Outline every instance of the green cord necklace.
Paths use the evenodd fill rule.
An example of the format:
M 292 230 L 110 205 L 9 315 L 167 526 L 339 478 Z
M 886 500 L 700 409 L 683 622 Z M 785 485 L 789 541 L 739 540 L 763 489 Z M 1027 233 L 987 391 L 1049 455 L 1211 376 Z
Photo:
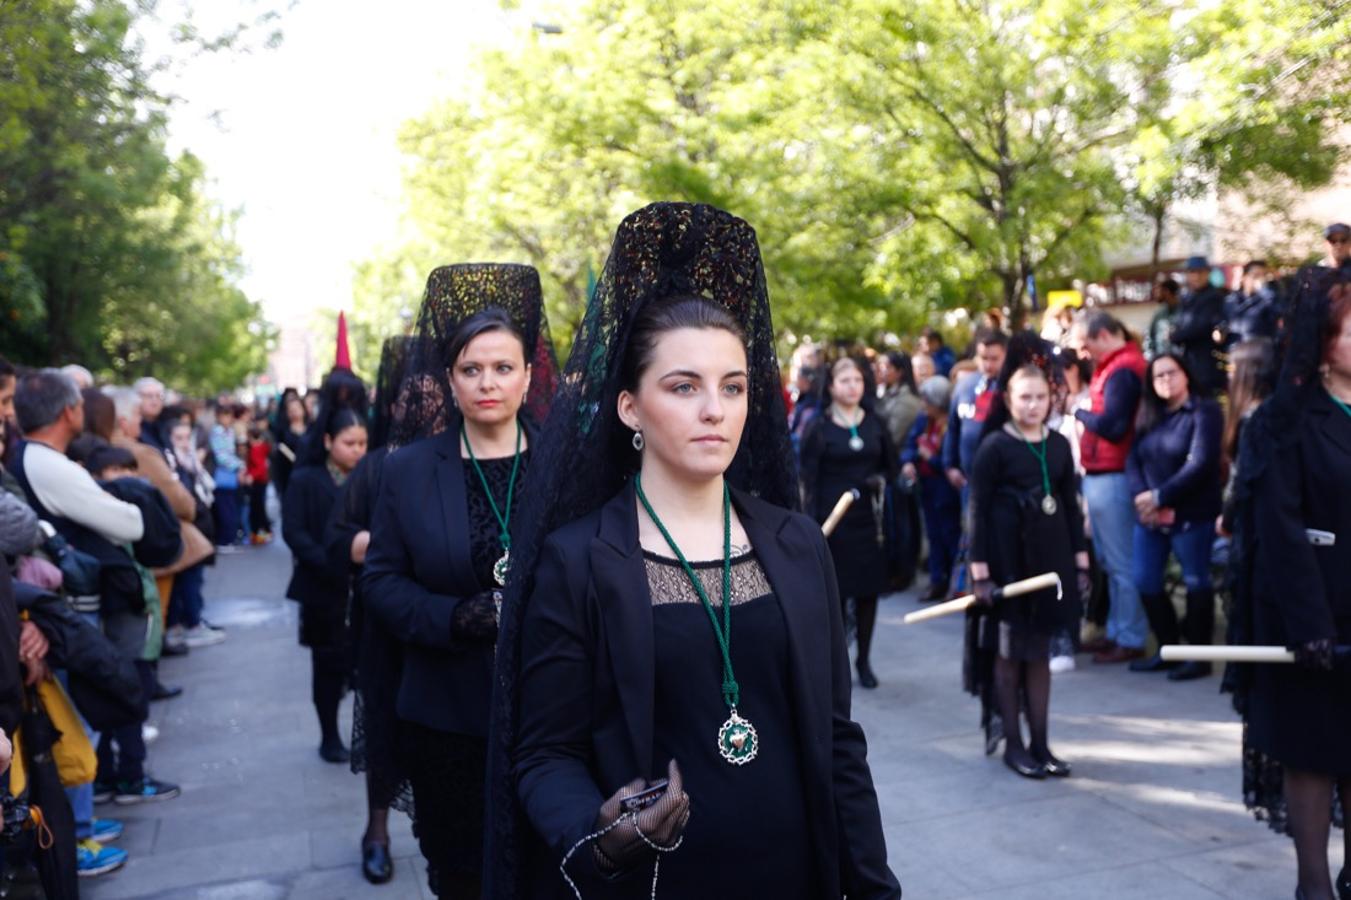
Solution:
M 1038 460 L 1041 470 L 1044 494 L 1041 506 L 1042 512 L 1048 516 L 1056 515 L 1057 510 L 1057 503 L 1052 491 L 1047 459 L 1048 447 L 1048 437 L 1045 433 L 1038 445 L 1034 445 L 1019 431 L 1025 444 Z
M 1336 406 L 1349 417 L 1351 417 L 1351 407 L 1333 394 L 1332 392 L 1325 387 L 1325 389 Z
M 499 541 L 504 553 L 493 566 L 493 575 L 499 586 L 505 586 L 510 564 L 510 549 L 511 541 L 509 526 L 515 485 L 521 458 L 522 429 L 518 418 L 515 451 L 505 504 L 506 510 L 504 515 L 497 505 L 488 482 L 470 444 L 464 422 L 461 423 L 460 434 L 472 465 L 477 474 L 494 515 L 500 527 Z
M 862 451 L 865 445 L 863 440 L 860 435 L 858 430 L 863 418 L 861 411 L 857 421 L 850 421 L 845 424 L 850 433 L 848 444 L 851 450 L 858 452 Z M 839 418 L 843 419 L 843 414 L 837 406 L 833 408 L 839 414 Z
M 702 583 L 649 502 L 642 488 L 641 475 L 635 475 L 634 480 L 637 495 L 644 509 L 655 524 L 687 575 L 709 618 L 722 656 L 723 670 L 722 692 L 724 701 L 731 713 L 718 732 L 717 744 L 720 755 L 730 764 L 743 765 L 753 760 L 758 754 L 758 735 L 753 725 L 738 714 L 739 686 L 735 679 L 730 654 L 730 626 L 732 599 L 731 588 L 731 515 L 730 492 L 725 482 L 723 492 L 723 522 L 724 526 L 722 584 L 723 621 L 720 623 Z

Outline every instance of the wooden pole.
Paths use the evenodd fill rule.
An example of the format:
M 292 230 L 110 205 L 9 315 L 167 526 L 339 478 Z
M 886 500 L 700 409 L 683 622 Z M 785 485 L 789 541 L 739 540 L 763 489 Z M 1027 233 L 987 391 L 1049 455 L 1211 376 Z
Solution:
M 1049 572 L 1009 584 L 995 590 L 998 597 L 1013 597 L 1053 587 L 1057 588 L 1058 600 L 1061 594 L 1061 580 L 1056 572 Z M 975 595 L 966 595 L 931 607 L 906 614 L 903 619 L 904 624 L 913 624 L 964 611 L 976 602 Z
M 855 500 L 861 496 L 858 489 L 851 489 L 840 496 L 835 506 L 822 526 L 823 533 L 827 538 L 831 535 Z

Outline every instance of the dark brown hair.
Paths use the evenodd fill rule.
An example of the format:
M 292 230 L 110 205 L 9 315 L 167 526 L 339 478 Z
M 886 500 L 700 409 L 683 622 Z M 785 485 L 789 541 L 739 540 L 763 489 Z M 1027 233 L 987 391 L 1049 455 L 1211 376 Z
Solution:
M 81 390 L 85 409 L 85 431 L 96 435 L 106 441 L 111 441 L 116 425 L 116 408 L 112 399 L 94 387 Z
M 512 335 L 521 344 L 523 360 L 529 365 L 531 352 L 525 345 L 525 337 L 506 310 L 499 307 L 487 307 L 466 318 L 457 328 L 447 348 L 446 364 L 452 367 L 470 343 L 481 335 L 494 332 L 503 332 Z
M 678 295 L 654 302 L 642 311 L 634 321 L 620 372 L 620 385 L 624 390 L 635 391 L 642 375 L 651 364 L 661 334 L 684 328 L 722 330 L 734 335 L 745 349 L 746 341 L 744 333 L 733 317 L 721 307 L 706 298 L 690 295 Z

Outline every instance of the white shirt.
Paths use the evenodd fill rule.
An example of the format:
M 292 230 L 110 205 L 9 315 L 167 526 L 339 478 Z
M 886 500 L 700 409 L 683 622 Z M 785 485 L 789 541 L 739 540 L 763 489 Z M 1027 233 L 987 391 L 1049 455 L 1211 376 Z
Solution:
M 52 515 L 63 517 L 88 528 L 115 544 L 137 541 L 143 537 L 144 525 L 140 510 L 136 505 L 119 500 L 101 488 L 86 469 L 45 444 L 29 442 L 24 447 L 23 472 L 36 498 Z

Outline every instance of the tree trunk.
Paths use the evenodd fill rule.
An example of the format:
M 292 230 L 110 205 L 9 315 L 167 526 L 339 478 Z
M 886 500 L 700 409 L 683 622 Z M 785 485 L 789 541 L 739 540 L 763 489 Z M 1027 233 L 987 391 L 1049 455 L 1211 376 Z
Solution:
M 1154 227 L 1150 272 L 1150 279 L 1151 287 L 1156 281 L 1158 276 L 1161 250 L 1162 233 L 1168 207 L 1162 202 L 1153 208 L 1151 217 Z

